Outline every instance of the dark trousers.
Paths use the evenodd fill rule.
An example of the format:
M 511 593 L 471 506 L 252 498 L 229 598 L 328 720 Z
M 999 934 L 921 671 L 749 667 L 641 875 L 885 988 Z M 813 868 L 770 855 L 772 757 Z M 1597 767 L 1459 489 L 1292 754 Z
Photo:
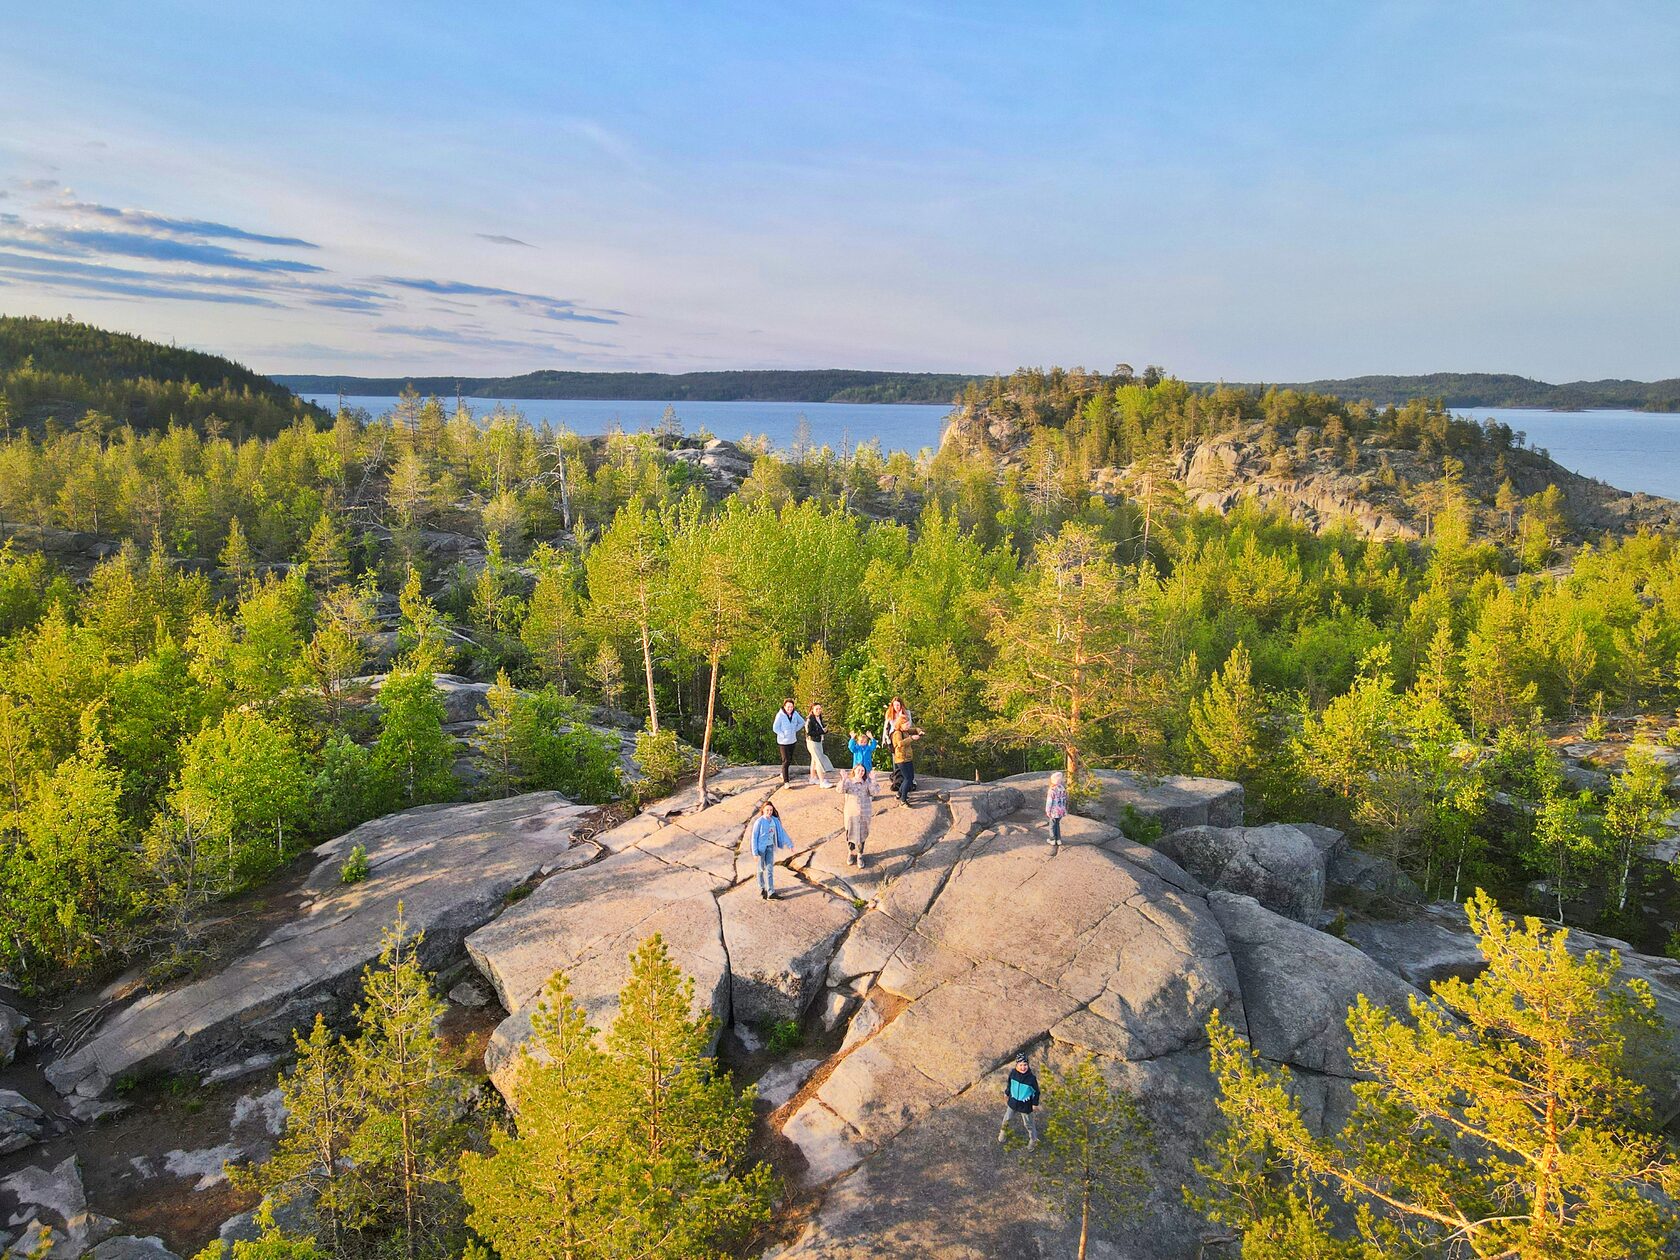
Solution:
M 894 768 L 898 781 L 898 795 L 901 802 L 907 805 L 910 792 L 914 790 L 915 784 L 915 769 L 913 761 L 897 761 Z
M 788 784 L 794 744 L 779 744 L 782 782 Z

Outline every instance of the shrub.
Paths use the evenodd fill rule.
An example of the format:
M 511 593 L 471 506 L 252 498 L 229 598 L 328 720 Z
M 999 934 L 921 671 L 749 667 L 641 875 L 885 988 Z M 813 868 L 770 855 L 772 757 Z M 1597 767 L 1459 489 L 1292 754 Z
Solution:
M 771 1055 L 778 1056 L 788 1053 L 799 1046 L 804 1038 L 798 1021 L 791 1019 L 782 1019 L 769 1022 L 763 1030 L 768 1051 Z
M 621 787 L 617 738 L 594 730 L 584 722 L 582 705 L 573 698 L 562 696 L 551 686 L 540 691 L 521 694 L 514 703 L 511 724 L 511 755 L 517 770 L 517 785 L 524 790 L 556 790 L 577 801 L 596 805 L 618 797 Z
M 365 881 L 370 873 L 370 866 L 365 847 L 359 843 L 353 847 L 341 868 L 340 875 L 341 884 L 352 885 Z
M 669 789 L 688 766 L 688 760 L 678 742 L 675 731 L 667 726 L 656 733 L 644 728 L 636 736 L 634 761 L 643 778 L 645 785 L 660 790 Z

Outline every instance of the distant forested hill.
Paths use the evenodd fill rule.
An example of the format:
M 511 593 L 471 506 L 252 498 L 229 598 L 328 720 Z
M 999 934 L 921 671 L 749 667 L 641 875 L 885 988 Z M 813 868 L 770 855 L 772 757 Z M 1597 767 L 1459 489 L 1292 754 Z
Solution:
M 325 413 L 302 402 L 287 388 L 224 357 L 157 343 L 65 319 L 0 316 L 0 418 L 11 428 L 78 423 L 91 411 L 109 420 L 111 428 L 126 423 L 138 429 L 162 428 L 173 421 L 198 425 L 216 424 L 254 436 L 273 436 L 300 417 L 322 420 Z
M 1440 400 L 1448 407 L 1499 407 L 1583 410 L 1602 408 L 1671 412 L 1680 411 L 1680 379 L 1673 378 L 1652 382 L 1612 379 L 1554 384 L 1511 374 L 1469 373 L 1439 373 L 1416 376 L 1371 375 L 1351 378 L 1276 384 L 1280 388 L 1335 396 L 1346 401 L 1368 401 L 1380 406 L 1422 399 Z M 1235 388 L 1264 389 L 1260 386 L 1233 384 Z
M 474 397 L 514 399 L 561 399 L 898 403 L 948 403 L 978 376 L 940 373 L 908 373 L 838 369 L 803 370 L 734 370 L 675 374 L 544 370 L 511 377 L 414 376 L 377 378 L 335 375 L 276 375 L 273 380 L 300 393 L 393 396 L 410 386 L 424 395 L 450 396 L 457 392 Z

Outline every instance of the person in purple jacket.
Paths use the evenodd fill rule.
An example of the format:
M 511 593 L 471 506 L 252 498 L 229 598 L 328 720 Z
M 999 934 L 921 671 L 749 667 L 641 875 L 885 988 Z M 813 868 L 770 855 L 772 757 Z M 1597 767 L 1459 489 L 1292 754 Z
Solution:
M 1058 851 L 1061 845 L 1061 821 L 1068 813 L 1065 773 L 1058 771 L 1051 775 L 1044 806 L 1045 815 L 1049 822 L 1050 832 L 1049 842 L 1053 852 Z

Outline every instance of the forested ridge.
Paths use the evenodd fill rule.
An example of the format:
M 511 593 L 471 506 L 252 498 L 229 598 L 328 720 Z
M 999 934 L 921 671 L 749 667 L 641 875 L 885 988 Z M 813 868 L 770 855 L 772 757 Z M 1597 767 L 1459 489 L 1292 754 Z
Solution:
M 1427 402 L 1384 408 L 1291 390 L 1200 390 L 1166 375 L 1027 369 L 966 387 L 938 453 L 730 444 L 684 435 L 680 411 L 654 432 L 585 437 L 406 393 L 389 416 L 298 417 L 274 435 L 237 434 L 207 420 L 148 429 L 102 421 L 13 433 L 0 447 L 0 810 L 0 970 L 38 1001 L 130 966 L 157 988 L 212 964 L 228 899 L 262 892 L 299 854 L 361 821 L 409 806 L 555 788 L 584 803 L 659 798 L 694 770 L 700 745 L 735 762 L 773 761 L 772 716 L 784 696 L 826 703 L 830 732 L 876 723 L 893 694 L 913 707 L 922 772 L 972 781 L 1027 769 L 1065 769 L 1077 804 L 1095 768 L 1198 773 L 1244 784 L 1247 822 L 1318 820 L 1446 900 L 1486 887 L 1506 905 L 1612 931 L 1660 953 L 1680 921 L 1650 844 L 1662 834 L 1680 694 L 1680 539 L 1621 517 L 1611 530 L 1573 514 L 1582 500 L 1545 480 L 1554 467 L 1506 425 L 1468 423 Z M 236 1174 L 245 1190 L 311 1196 L 314 1242 L 269 1236 L 299 1256 L 454 1255 L 468 1227 L 508 1256 L 536 1253 L 546 1220 L 654 1239 L 683 1223 L 698 1255 L 741 1246 L 772 1215 L 773 1179 L 745 1152 L 753 1115 L 703 1053 L 713 1032 L 660 940 L 638 952 L 621 1014 L 600 1050 L 561 975 L 531 1027 L 548 1068 L 527 1068 L 517 1129 L 463 1110 L 471 1089 L 435 1035 L 441 1005 L 399 922 L 347 1028 L 303 1030 L 281 1084 L 290 1118 L 273 1157 Z M 1318 1198 L 1280 1164 L 1369 1178 L 1370 1150 L 1306 1143 L 1268 1072 L 1215 1016 L 1207 1024 L 1228 1128 L 1193 1200 L 1211 1219 L 1289 1241 L 1333 1230 Z M 1591 964 L 1574 973 L 1531 931 L 1482 987 L 1450 995 L 1466 1009 L 1555 982 L 1648 1023 Z M 1244 493 L 1335 471 L 1405 533 Z M 1082 1106 L 1133 1133 L 1139 1122 L 1096 1077 L 1051 1077 L 1059 1143 Z M 680 1166 L 639 1127 L 651 1062 L 676 1063 Z M 1363 1016 L 1370 1061 L 1400 1088 L 1413 1073 L 1388 1024 Z M 1603 1043 L 1607 1103 L 1582 1121 L 1638 1103 L 1614 1045 Z M 1390 1159 L 1381 1174 L 1438 1216 L 1435 1181 Z M 1615 751 L 1618 774 L 1585 774 L 1563 746 L 1582 739 Z M 473 721 L 450 720 L 457 674 L 482 688 Z M 577 1089 L 599 1099 L 612 1124 L 575 1127 Z M 1470 904 L 1478 929 L 1505 940 L 1513 931 L 1483 899 Z M 345 884 L 379 878 L 355 849 L 342 864 Z M 613 723 L 641 726 L 624 766 Z M 1453 1098 L 1417 1103 L 1450 1124 Z M 1620 1225 L 1654 1238 L 1664 1217 Z
M 172 423 L 194 424 L 241 434 L 272 436 L 301 416 L 325 420 L 325 414 L 301 402 L 288 389 L 228 359 L 96 328 L 67 319 L 0 316 L 0 431 L 86 423 L 113 428 L 124 423 L 140 430 L 163 428 Z
M 680 374 L 543 370 L 510 377 L 454 376 L 383 377 L 311 374 L 277 374 L 273 380 L 301 394 L 343 393 L 355 396 L 395 396 L 407 389 L 448 398 L 455 395 L 499 399 L 557 399 L 899 403 L 945 403 L 974 377 L 962 374 L 890 372 L 844 369 L 702 371 Z

